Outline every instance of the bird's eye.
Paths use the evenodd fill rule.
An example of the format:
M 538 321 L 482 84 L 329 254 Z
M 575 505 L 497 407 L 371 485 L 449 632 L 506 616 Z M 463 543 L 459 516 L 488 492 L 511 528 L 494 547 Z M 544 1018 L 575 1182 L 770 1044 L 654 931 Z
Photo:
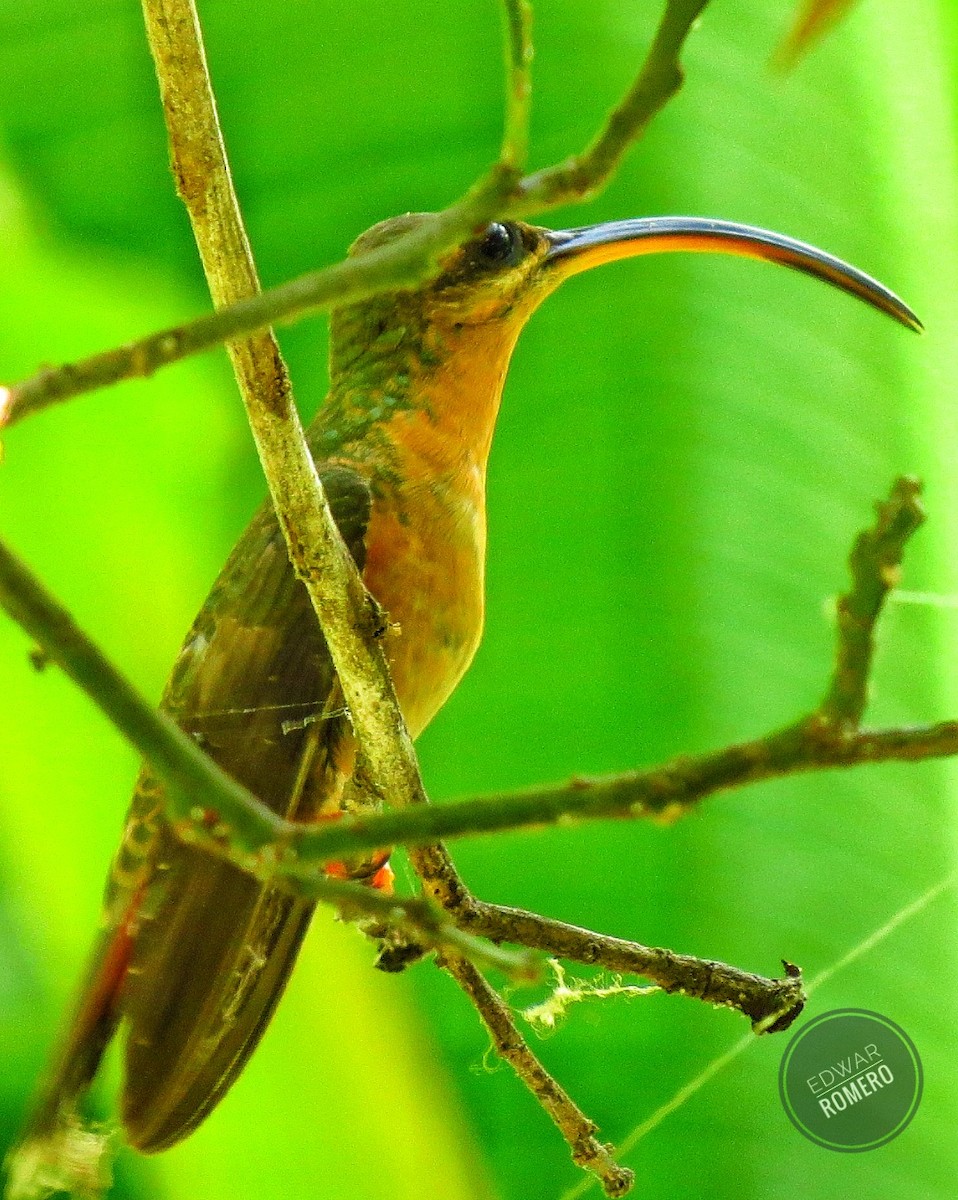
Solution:
M 524 250 L 521 234 L 515 226 L 496 222 L 491 224 L 477 244 L 477 256 L 482 262 L 492 266 L 516 265 Z

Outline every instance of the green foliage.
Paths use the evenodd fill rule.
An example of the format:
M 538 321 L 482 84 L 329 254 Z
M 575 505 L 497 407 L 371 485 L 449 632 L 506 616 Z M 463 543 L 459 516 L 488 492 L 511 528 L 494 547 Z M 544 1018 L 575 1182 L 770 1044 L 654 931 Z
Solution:
M 572 223 L 657 212 L 693 212 L 766 224 L 823 245 L 882 277 L 916 307 L 930 331 L 922 341 L 811 281 L 749 262 L 676 256 L 620 265 L 573 281 L 532 320 L 513 363 L 491 469 L 487 636 L 471 674 L 419 745 L 427 784 L 436 800 L 653 761 L 766 730 L 806 709 L 823 689 L 832 641 L 826 602 L 844 583 L 846 549 L 897 472 L 923 475 L 932 519 L 907 557 L 907 587 L 957 593 L 953 281 L 958 230 L 952 83 L 957 31 L 948 1 L 870 0 L 790 78 L 770 78 L 764 66 L 791 6 L 732 0 L 710 7 L 687 52 L 688 83 L 600 202 L 554 218 Z M 485 1071 L 485 1035 L 453 984 L 426 965 L 397 980 L 371 972 L 368 946 L 321 917 L 271 1032 L 227 1102 L 184 1146 L 148 1163 L 121 1156 L 117 1196 L 283 1198 L 557 1196 L 576 1176 L 553 1129 L 505 1068 Z M 478 893 L 619 934 L 773 973 L 783 955 L 818 973 L 952 869 L 952 769 L 930 764 L 807 778 L 719 798 L 674 830 L 619 824 L 479 840 L 456 848 L 456 858 Z M 373 220 L 450 201 L 497 151 L 501 108 L 499 25 L 494 0 L 466 6 L 393 0 L 361 7 L 316 0 L 267 5 L 208 0 L 201 11 L 229 149 L 264 280 L 272 283 L 333 259 Z M 206 303 L 188 229 L 170 187 L 159 104 L 137 12 L 118 3 L 0 5 L 0 377 L 11 378 L 201 311 Z M 0 480 L 0 527 L 109 651 L 154 697 L 206 587 L 264 490 L 222 354 L 43 413 L 9 435 Z M 11 1136 L 79 967 L 136 764 L 128 751 L 58 673 L 29 668 L 24 637 L 0 622 L 0 1135 Z M 776 1095 L 783 1038 L 763 1040 L 668 1119 L 631 1155 L 645 1191 L 693 1197 L 951 1196 L 956 1164 L 953 1070 L 955 902 L 946 896 L 814 994 L 812 1013 L 844 1005 L 878 1009 L 909 1031 L 926 1063 L 926 1098 L 911 1128 L 886 1148 L 858 1156 L 830 1154 L 802 1140 L 787 1122 Z M 542 1055 L 613 1142 L 619 1140 L 743 1032 L 733 1015 L 661 996 L 574 1006 Z M 533 151 L 540 164 L 580 147 L 634 72 L 660 5 L 542 0 L 538 6 Z M 870 717 L 882 724 L 956 715 L 953 610 L 900 605 L 886 617 Z M 325 324 L 316 318 L 281 333 L 304 409 L 324 394 Z

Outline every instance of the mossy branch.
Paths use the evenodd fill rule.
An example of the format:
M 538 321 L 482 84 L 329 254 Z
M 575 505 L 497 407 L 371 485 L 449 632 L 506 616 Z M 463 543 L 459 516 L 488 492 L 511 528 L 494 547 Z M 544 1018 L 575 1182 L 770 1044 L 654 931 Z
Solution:
M 898 480 L 872 528 L 860 535 L 850 557 L 854 585 L 838 602 L 836 661 L 832 682 L 820 707 L 785 728 L 705 754 L 681 757 L 652 769 L 434 806 L 352 817 L 316 828 L 283 820 L 218 768 L 166 714 L 152 708 L 11 552 L 0 544 L 0 603 L 40 645 L 48 659 L 62 667 L 149 762 L 169 789 L 170 815 L 182 838 L 207 843 L 218 853 L 225 838 L 246 868 L 260 873 L 263 853 L 273 858 L 272 872 L 293 879 L 307 880 L 327 861 L 389 844 L 422 845 L 443 839 L 578 820 L 616 818 L 675 820 L 710 795 L 771 778 L 860 764 L 950 757 L 958 753 L 958 720 L 908 728 L 870 729 L 857 727 L 871 663 L 874 631 L 885 598 L 896 581 L 905 544 L 924 516 L 915 480 Z M 218 813 L 217 836 L 213 838 L 205 811 Z

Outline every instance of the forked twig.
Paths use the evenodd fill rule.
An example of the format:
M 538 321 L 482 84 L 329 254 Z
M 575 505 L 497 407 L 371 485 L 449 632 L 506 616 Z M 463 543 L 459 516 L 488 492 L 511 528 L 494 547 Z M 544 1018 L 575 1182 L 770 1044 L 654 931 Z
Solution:
M 12 387 L 0 388 L 0 427 L 13 425 L 25 416 L 57 402 L 131 378 L 147 376 L 166 365 L 219 344 L 310 313 L 362 300 L 380 292 L 415 286 L 435 273 L 442 255 L 480 226 L 496 218 L 524 216 L 579 199 L 606 183 L 619 161 L 682 81 L 678 58 L 687 36 L 708 0 L 667 0 L 661 25 L 636 81 L 588 150 L 566 163 L 521 179 L 520 168 L 527 136 L 528 29 L 519 0 L 509 0 L 510 81 L 502 158 L 460 199 L 387 246 L 306 275 L 258 295 L 252 295 L 214 313 L 71 364 L 42 370 Z M 516 54 L 525 45 L 522 62 Z
M 166 715 L 151 708 L 16 557 L 0 545 L 0 602 L 56 662 L 75 680 L 151 764 L 169 788 L 170 815 L 183 836 L 217 850 L 224 837 L 245 869 L 262 872 L 264 855 L 277 876 L 307 880 L 328 860 L 390 844 L 420 845 L 415 862 L 421 873 L 436 880 L 432 896 L 445 907 L 458 903 L 457 886 L 445 880 L 449 856 L 428 844 L 437 840 L 580 819 L 677 819 L 710 795 L 771 778 L 812 771 L 890 761 L 920 761 L 958 754 L 958 722 L 877 730 L 858 727 L 870 669 L 875 626 L 890 588 L 895 584 L 905 543 L 923 519 L 916 480 L 897 480 L 873 527 L 859 536 L 851 555 L 853 588 L 839 600 L 833 679 L 819 708 L 779 731 L 701 755 L 682 757 L 652 769 L 458 802 L 345 819 L 314 828 L 282 820 L 221 770 Z M 219 814 L 219 836 L 212 838 L 206 811 Z
M 643 66 L 631 87 L 595 139 L 581 154 L 531 175 L 521 182 L 520 187 L 528 204 L 520 211 L 535 212 L 561 204 L 587 199 L 597 194 L 613 176 L 630 146 L 644 131 L 655 116 L 681 87 L 684 78 L 679 58 L 687 36 L 710 0 L 673 0 L 667 7 Z

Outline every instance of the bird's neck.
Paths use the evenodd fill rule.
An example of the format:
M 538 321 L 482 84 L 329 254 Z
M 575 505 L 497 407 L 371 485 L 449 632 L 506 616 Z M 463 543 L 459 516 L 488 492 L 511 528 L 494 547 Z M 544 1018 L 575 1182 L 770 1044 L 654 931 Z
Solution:
M 368 532 L 364 581 L 402 632 L 389 646 L 390 668 L 406 720 L 414 737 L 429 721 L 462 677 L 478 646 L 483 622 L 486 527 L 485 474 L 503 383 L 516 334 L 505 322 L 466 326 L 434 317 L 425 323 L 414 304 L 405 312 L 395 302 L 376 311 L 367 307 L 335 315 L 332 328 L 331 391 L 309 435 L 316 460 L 331 459 L 359 470 L 372 484 L 373 513 Z
M 394 296 L 384 302 L 361 305 L 333 314 L 330 364 L 331 390 L 310 433 L 316 458 L 336 458 L 356 462 L 382 484 L 408 476 L 410 469 L 442 485 L 462 478 L 471 492 L 477 484 L 482 488 L 505 377 L 519 330 L 515 323 L 495 320 L 482 324 L 459 324 L 434 312 L 426 321 L 419 306 Z

